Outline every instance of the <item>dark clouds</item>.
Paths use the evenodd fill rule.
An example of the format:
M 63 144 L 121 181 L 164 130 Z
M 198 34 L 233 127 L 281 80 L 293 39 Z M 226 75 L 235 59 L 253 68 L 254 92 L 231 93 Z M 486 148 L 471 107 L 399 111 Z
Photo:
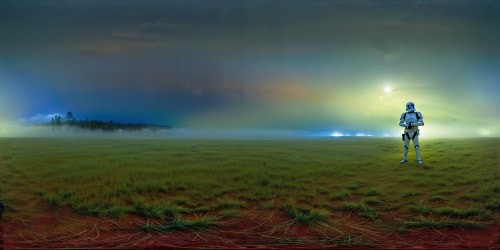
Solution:
M 231 52 L 238 56 L 258 56 L 262 54 L 281 55 L 287 54 L 336 51 L 348 48 L 360 48 L 369 47 L 383 53 L 393 53 L 396 48 L 418 47 L 430 49 L 447 49 L 487 50 L 496 44 L 490 38 L 498 35 L 495 24 L 498 5 L 488 1 L 463 2 L 459 1 L 360 1 L 151 1 L 22 1 L 4 1 L 2 7 L 5 36 L 11 52 L 19 53 L 30 48 L 37 51 L 42 48 L 50 53 L 58 50 L 65 53 L 67 49 L 96 54 L 161 53 L 165 52 L 206 56 L 213 52 L 217 57 Z M 472 43 L 480 46 L 468 46 Z

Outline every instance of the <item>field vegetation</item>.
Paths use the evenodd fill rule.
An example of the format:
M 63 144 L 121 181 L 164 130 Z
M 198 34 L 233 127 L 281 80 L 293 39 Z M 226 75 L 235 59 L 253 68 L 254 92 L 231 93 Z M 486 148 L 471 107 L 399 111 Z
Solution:
M 401 140 L 390 138 L 346 138 L 303 140 L 219 140 L 61 139 L 31 139 L 1 138 L 0 143 L 0 195 L 7 207 L 6 214 L 12 216 L 26 208 L 27 201 L 35 199 L 45 203 L 53 209 L 68 207 L 79 213 L 98 217 L 124 219 L 131 215 L 160 220 L 162 224 L 137 226 L 137 230 L 163 232 L 182 230 L 215 230 L 223 224 L 236 223 L 249 214 L 258 214 L 265 218 L 270 214 L 287 218 L 285 222 L 276 224 L 274 229 L 312 228 L 326 235 L 343 235 L 350 221 L 366 221 L 356 228 L 358 233 L 403 231 L 418 228 L 481 228 L 498 223 L 500 207 L 500 158 L 498 152 L 499 139 L 421 139 L 424 166 L 416 165 L 411 150 L 409 163 L 399 165 L 402 149 Z

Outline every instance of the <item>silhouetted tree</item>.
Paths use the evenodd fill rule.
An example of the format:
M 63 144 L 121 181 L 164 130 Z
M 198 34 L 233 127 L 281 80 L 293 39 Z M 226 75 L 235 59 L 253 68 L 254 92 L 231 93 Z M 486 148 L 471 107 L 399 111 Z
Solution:
M 62 123 L 62 117 L 58 115 L 57 115 L 52 118 L 53 120 L 53 124 L 57 126 L 57 125 L 61 125 Z
M 67 112 L 67 113 L 65 118 L 66 122 L 71 124 L 75 122 L 75 119 L 72 112 L 71 111 Z

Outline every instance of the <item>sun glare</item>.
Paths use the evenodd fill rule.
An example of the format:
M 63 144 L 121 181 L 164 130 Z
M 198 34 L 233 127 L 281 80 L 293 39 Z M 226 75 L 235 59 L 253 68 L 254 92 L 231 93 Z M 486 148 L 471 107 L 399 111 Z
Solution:
M 342 133 L 334 132 L 335 133 L 331 133 L 330 136 L 335 137 L 339 137 L 344 136 Z
M 389 86 L 385 86 L 384 88 L 384 92 L 387 93 L 391 93 L 392 92 L 392 88 Z

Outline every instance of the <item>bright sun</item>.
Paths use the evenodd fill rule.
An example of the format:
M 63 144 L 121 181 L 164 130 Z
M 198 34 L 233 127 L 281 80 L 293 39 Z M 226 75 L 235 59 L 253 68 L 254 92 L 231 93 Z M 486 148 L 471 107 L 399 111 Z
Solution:
M 390 86 L 386 86 L 385 88 L 384 86 L 384 91 L 385 93 L 389 93 L 392 92 L 392 88 Z

